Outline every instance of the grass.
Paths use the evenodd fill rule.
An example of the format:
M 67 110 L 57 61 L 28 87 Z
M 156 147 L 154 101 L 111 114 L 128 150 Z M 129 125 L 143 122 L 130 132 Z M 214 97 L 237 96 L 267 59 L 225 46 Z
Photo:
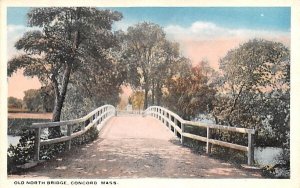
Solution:
M 30 111 L 28 109 L 18 108 L 13 108 L 9 107 L 8 109 L 8 113 L 27 113 Z
M 21 108 L 8 108 L 8 118 L 11 119 L 51 119 L 52 117 L 52 113 L 36 112 L 32 112 L 27 109 Z

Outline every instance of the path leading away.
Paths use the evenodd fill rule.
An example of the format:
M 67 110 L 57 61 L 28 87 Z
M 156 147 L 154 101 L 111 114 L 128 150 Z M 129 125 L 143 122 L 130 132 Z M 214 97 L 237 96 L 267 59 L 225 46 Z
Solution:
M 232 165 L 206 156 L 193 153 L 189 148 L 181 146 L 179 141 L 167 127 L 152 117 L 130 116 L 118 116 L 110 119 L 101 131 L 98 139 L 91 143 L 81 147 L 73 148 L 71 152 L 66 153 L 55 159 L 46 162 L 32 169 L 25 174 L 11 177 L 14 178 L 32 178 L 36 177 L 41 178 L 138 178 L 160 178 L 255 178 L 260 178 L 259 174 L 241 169 L 236 168 Z

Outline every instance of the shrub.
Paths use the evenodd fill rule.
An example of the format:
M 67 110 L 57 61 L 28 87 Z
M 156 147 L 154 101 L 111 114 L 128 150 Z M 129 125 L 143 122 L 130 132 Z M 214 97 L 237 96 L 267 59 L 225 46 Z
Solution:
M 17 166 L 25 163 L 28 161 L 33 160 L 34 152 L 34 131 L 30 130 L 22 130 L 22 134 L 19 143 L 15 146 L 10 145 L 8 149 L 7 156 L 7 168 L 8 173 L 11 173 L 17 170 Z
M 7 156 L 7 170 L 8 174 L 11 174 L 19 171 L 20 169 L 17 168 L 18 165 L 21 165 L 34 159 L 34 136 L 35 134 L 33 130 L 22 130 L 22 134 L 19 142 L 20 143 L 15 146 L 10 145 L 8 149 Z M 65 143 L 55 143 L 57 144 L 46 145 L 41 147 L 40 152 L 40 159 L 44 160 L 48 160 L 55 157 L 56 156 L 60 153 L 62 153 L 65 149 Z M 98 137 L 99 132 L 96 127 L 92 127 L 84 134 L 72 140 L 72 146 L 76 146 L 88 143 L 94 140 Z M 75 132 L 81 129 L 80 128 L 79 126 L 78 130 L 75 130 Z

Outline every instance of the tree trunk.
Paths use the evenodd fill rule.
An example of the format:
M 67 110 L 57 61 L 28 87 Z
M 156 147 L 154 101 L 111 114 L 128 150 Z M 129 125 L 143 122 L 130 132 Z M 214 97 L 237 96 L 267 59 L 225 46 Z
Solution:
M 148 91 L 149 91 L 148 87 L 145 87 L 144 100 L 144 110 L 146 110 L 148 106 Z
M 155 85 L 153 80 L 152 82 L 152 86 L 151 99 L 152 97 L 151 105 L 154 105 L 155 101 Z
M 59 93 L 58 87 L 54 87 L 55 89 L 56 96 L 55 103 L 53 111 L 52 120 L 52 122 L 56 122 L 60 121 L 62 108 L 63 108 L 63 103 L 64 103 L 67 90 L 67 85 L 68 85 L 71 72 L 71 66 L 68 64 L 66 64 L 66 67 L 64 72 L 61 90 Z M 49 128 L 49 138 L 53 138 L 60 137 L 61 135 L 61 130 L 59 126 L 51 128 Z M 55 79 L 54 85 L 57 84 L 57 83 Z
M 161 106 L 162 90 L 161 92 L 162 89 L 160 83 L 159 85 L 159 80 L 157 84 L 156 93 L 157 105 L 160 106 Z

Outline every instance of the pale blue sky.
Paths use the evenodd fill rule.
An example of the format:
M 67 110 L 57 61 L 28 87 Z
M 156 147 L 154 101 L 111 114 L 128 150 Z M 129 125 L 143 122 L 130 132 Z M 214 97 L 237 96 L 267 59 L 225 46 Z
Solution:
M 195 65 L 202 60 L 207 60 L 212 67 L 218 69 L 218 63 L 220 58 L 224 57 L 229 50 L 238 47 L 238 45 L 254 38 L 261 38 L 269 40 L 281 42 L 287 46 L 290 46 L 290 17 L 291 11 L 289 7 L 241 8 L 237 7 L 233 8 L 227 7 L 212 8 L 196 7 L 191 8 L 187 7 L 185 8 L 175 7 L 177 8 L 147 7 L 123 8 L 109 8 L 122 12 L 123 16 L 122 20 L 114 24 L 113 29 L 119 29 L 126 30 L 128 26 L 144 21 L 151 22 L 161 25 L 166 33 L 166 37 L 170 40 L 180 43 L 180 50 L 181 54 L 190 59 L 193 64 Z M 24 32 L 38 28 L 28 28 L 26 22 L 26 14 L 30 8 L 23 8 L 12 7 L 7 9 L 7 41 L 8 57 L 11 58 L 21 53 L 15 49 L 14 45 L 17 40 L 21 38 Z M 13 96 L 22 99 L 24 95 L 23 91 L 34 88 L 40 88 L 37 80 L 33 81 L 26 78 L 22 78 L 22 74 L 20 71 L 16 76 L 9 79 L 9 96 Z
M 124 17 L 120 22 L 121 25 L 122 22 L 131 23 L 135 23 L 143 21 L 150 21 L 158 24 L 164 27 L 170 25 L 178 25 L 182 27 L 187 27 L 197 21 L 206 22 L 210 22 L 222 27 L 233 29 L 247 29 L 272 30 L 289 32 L 291 27 L 290 20 L 290 7 L 192 7 L 178 7 L 174 8 L 158 7 L 135 7 L 119 8 L 113 7 L 115 8 L 109 8 L 122 12 Z M 26 14 L 30 8 L 9 7 L 7 12 L 8 16 L 7 18 L 8 24 L 19 25 L 26 25 Z

